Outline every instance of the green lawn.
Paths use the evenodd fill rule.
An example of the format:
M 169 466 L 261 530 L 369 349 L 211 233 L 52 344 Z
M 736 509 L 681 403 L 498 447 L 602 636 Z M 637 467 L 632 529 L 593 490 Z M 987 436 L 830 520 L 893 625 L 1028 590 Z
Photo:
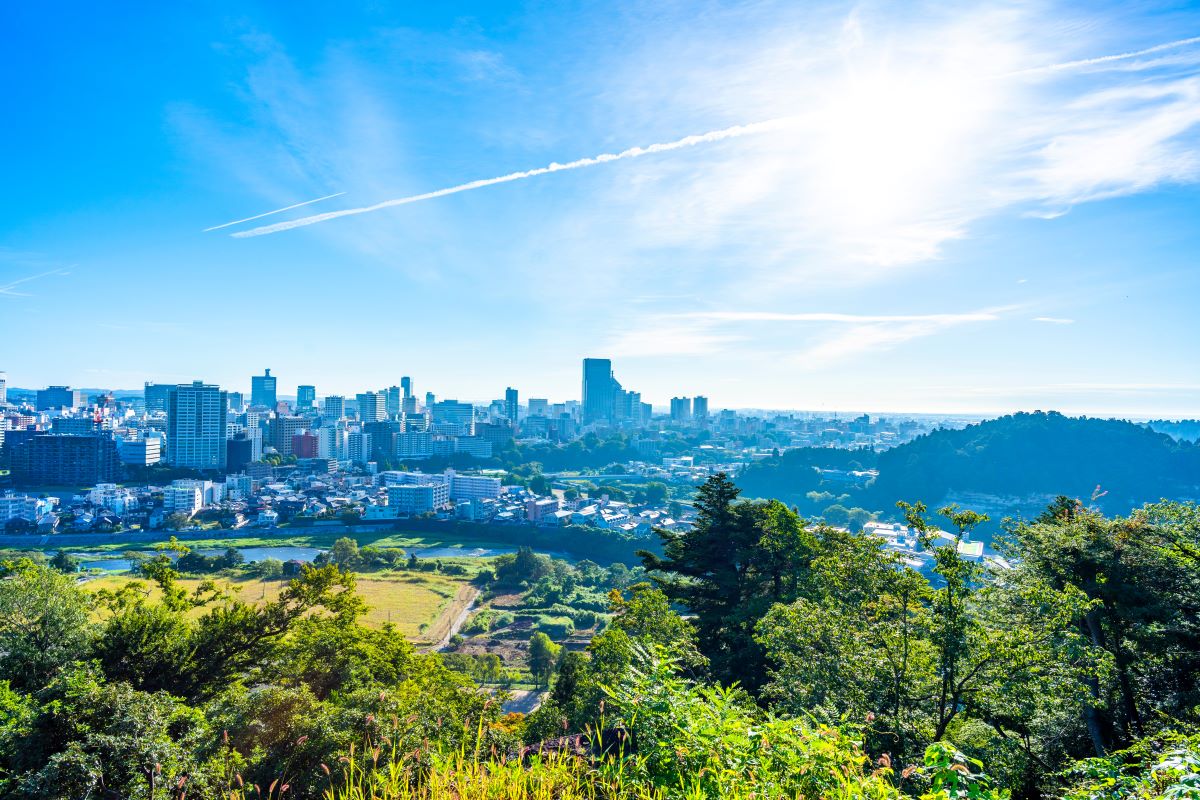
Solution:
M 398 571 L 390 573 L 358 575 L 357 590 L 370 608 L 365 618 L 365 624 L 377 628 L 390 621 L 406 636 L 419 641 L 426 638 L 421 635 L 427 628 L 431 628 L 466 582 L 464 578 L 421 572 Z M 221 586 L 236 590 L 241 598 L 248 602 L 266 602 L 275 598 L 286 585 L 285 581 L 264 581 L 254 578 L 234 579 L 219 576 L 214 579 Z M 114 590 L 137 578 L 127 574 L 118 574 L 89 579 L 83 585 L 88 591 Z M 204 578 L 188 577 L 180 581 L 190 591 L 202 582 Z M 160 592 L 151 581 L 140 580 L 154 597 Z

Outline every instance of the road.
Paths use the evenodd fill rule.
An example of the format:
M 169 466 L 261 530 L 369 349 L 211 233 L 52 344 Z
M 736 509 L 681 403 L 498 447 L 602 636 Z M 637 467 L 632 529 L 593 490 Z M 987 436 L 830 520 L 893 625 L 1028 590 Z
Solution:
M 474 607 L 480 591 L 474 586 L 467 584 L 460 588 L 448 607 L 430 629 L 430 635 L 435 636 L 441 635 L 434 643 L 423 649 L 424 652 L 443 651 L 449 647 L 450 641 L 462 628 Z

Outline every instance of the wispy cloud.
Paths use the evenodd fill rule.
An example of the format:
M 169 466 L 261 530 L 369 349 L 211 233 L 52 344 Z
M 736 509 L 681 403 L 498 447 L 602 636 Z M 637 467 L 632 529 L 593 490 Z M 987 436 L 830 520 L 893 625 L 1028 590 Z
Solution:
M 1027 75 L 1033 75 L 1076 70 L 1094 66 L 1100 66 L 1144 57 L 1150 55 L 1200 44 L 1200 36 L 1187 38 L 1159 44 L 1139 50 L 1090 58 L 1079 59 L 1048 65 L 1030 68 L 1007 73 L 1004 77 L 1013 77 Z
M 0 284 L 0 295 L 15 297 L 21 297 L 32 296 L 28 293 L 14 290 L 19 286 L 47 277 L 55 275 L 65 276 L 71 274 L 63 269 L 55 269 L 18 279 L 4 284 Z
M 1069 318 L 1054 317 L 1044 316 L 1033 317 L 1033 321 L 1043 323 L 1062 325 L 1066 325 L 1073 324 L 1076 320 Z

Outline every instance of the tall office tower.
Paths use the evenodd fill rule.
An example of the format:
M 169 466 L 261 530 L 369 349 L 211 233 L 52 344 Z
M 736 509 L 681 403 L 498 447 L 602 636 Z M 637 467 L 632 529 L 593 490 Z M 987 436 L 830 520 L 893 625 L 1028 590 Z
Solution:
M 244 402 L 244 395 L 240 392 L 227 392 L 228 407 L 232 412 L 239 413 L 243 410 Z
M 401 379 L 401 387 L 404 399 L 414 397 L 413 388 L 413 382 L 410 376 L 403 376 Z
M 316 398 L 315 386 L 311 385 L 299 385 L 297 388 L 297 409 L 314 409 Z
M 81 408 L 84 404 L 84 399 L 81 391 L 71 389 L 65 386 L 51 386 L 45 389 L 36 391 L 36 409 L 40 411 L 61 408 Z
M 611 359 L 584 358 L 583 363 L 583 381 L 582 402 L 584 423 L 612 420 L 615 396 L 617 384 L 613 375 Z
M 385 410 L 388 417 L 398 416 L 402 412 L 401 403 L 401 387 L 397 386 L 390 386 L 385 393 Z
M 270 369 L 266 369 L 263 376 L 252 376 L 251 406 L 265 406 L 274 410 L 277 404 L 277 378 L 270 375 Z
M 144 385 L 144 396 L 146 413 L 162 412 L 166 412 L 167 399 L 168 393 L 173 387 L 168 384 L 155 384 L 147 381 Z
M 549 411 L 549 404 L 547 399 L 543 398 L 530 398 L 528 401 L 527 415 L 531 417 L 544 417 L 548 415 Z
M 708 399 L 704 396 L 696 396 L 692 402 L 692 415 L 695 420 L 699 422 L 707 421 L 709 412 L 708 407 Z
M 375 392 L 365 392 L 356 395 L 360 419 L 365 422 L 379 421 L 386 418 L 386 407 L 384 394 Z
M 196 381 L 191 384 L 182 384 L 172 387 L 167 398 L 167 438 L 168 460 L 170 465 L 205 470 L 225 469 L 227 461 L 226 431 L 227 395 L 217 386 Z
M 678 422 L 685 422 L 690 420 L 692 415 L 692 406 L 691 399 L 687 397 L 673 397 L 670 402 L 670 415 L 672 420 Z
M 416 414 L 418 411 L 418 402 L 415 396 L 402 397 L 402 414 L 407 415 Z
M 504 413 L 515 428 L 518 418 L 519 403 L 518 398 L 518 390 L 513 388 L 506 388 L 504 404 Z
M 427 392 L 425 396 L 425 408 L 428 409 L 432 408 L 436 401 L 435 394 L 432 392 Z
M 7 404 L 6 384 L 7 376 L 5 372 L 0 371 L 0 406 Z
M 323 416 L 329 419 L 334 420 L 342 419 L 345 415 L 345 407 L 344 409 L 345 399 L 341 396 L 327 396 L 324 401 Z
M 293 455 L 293 437 L 309 426 L 310 422 L 307 418 L 298 416 L 277 415 L 270 420 L 270 444 L 283 456 Z

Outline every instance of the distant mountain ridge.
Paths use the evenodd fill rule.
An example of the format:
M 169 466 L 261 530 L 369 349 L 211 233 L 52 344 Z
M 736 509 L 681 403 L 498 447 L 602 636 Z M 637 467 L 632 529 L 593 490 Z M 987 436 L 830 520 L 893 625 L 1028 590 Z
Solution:
M 1108 513 L 1128 513 L 1131 508 L 1166 497 L 1181 499 L 1200 497 L 1200 446 L 1127 421 L 1065 416 L 1054 411 L 1014 414 L 956 429 L 939 429 L 885 452 L 804 450 L 751 466 L 738 479 L 748 496 L 777 496 L 816 513 L 809 492 L 848 493 L 842 504 L 889 513 L 897 500 L 923 501 L 932 506 L 947 499 L 986 498 L 991 511 L 1025 512 L 1025 507 L 1060 494 L 1091 500 Z M 832 487 L 814 468 L 878 468 L 879 476 L 867 486 Z

